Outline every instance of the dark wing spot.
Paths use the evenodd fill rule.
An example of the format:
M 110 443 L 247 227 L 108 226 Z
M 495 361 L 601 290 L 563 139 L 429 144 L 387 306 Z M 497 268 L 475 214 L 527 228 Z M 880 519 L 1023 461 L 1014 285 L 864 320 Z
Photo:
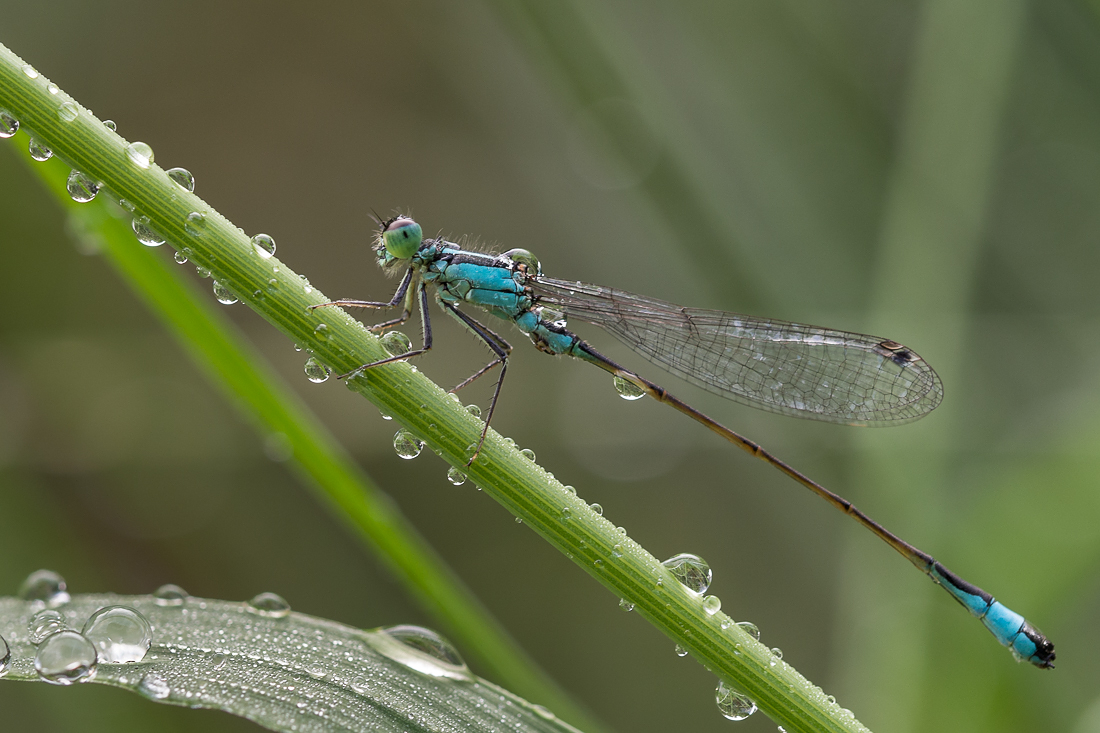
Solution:
M 874 346 L 874 351 L 880 355 L 890 359 L 899 366 L 905 367 L 911 364 L 919 358 L 916 354 L 902 344 L 891 340 L 885 340 Z

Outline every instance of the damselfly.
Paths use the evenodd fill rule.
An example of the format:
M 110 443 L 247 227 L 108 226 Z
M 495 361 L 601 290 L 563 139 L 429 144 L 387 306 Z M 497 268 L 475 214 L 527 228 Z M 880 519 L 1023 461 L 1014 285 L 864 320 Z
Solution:
M 451 391 L 457 391 L 499 364 L 500 372 L 471 464 L 481 448 L 500 393 L 512 347 L 504 339 L 460 309 L 460 305 L 476 306 L 518 327 L 543 352 L 586 360 L 615 376 L 619 387 L 672 406 L 732 443 L 771 464 L 869 529 L 952 595 L 990 630 L 1016 657 L 1043 668 L 1053 667 L 1054 647 L 1034 626 L 979 588 L 956 576 L 930 555 L 903 541 L 852 505 L 757 445 L 678 399 L 663 388 L 608 359 L 566 328 L 570 317 L 603 327 L 640 355 L 696 386 L 751 406 L 794 416 L 853 425 L 895 425 L 920 418 L 940 404 L 943 392 L 939 377 L 921 357 L 898 342 L 876 337 L 718 311 L 688 308 L 619 290 L 543 276 L 538 260 L 527 250 L 514 249 L 499 255 L 470 251 L 441 238 L 423 240 L 421 227 L 409 217 L 395 217 L 383 223 L 375 248 L 380 266 L 391 272 L 405 271 L 399 287 L 389 302 L 340 300 L 311 307 L 342 306 L 382 309 L 402 307 L 399 317 L 375 325 L 376 332 L 404 323 L 418 304 L 423 324 L 423 346 L 365 365 L 341 377 L 424 353 L 432 347 L 427 288 L 432 285 L 438 305 L 489 346 L 495 358 Z

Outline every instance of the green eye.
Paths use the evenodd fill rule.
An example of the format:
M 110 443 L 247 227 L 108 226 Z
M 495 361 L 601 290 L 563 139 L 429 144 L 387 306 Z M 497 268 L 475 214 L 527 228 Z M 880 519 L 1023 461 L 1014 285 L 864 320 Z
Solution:
M 398 259 L 409 259 L 416 253 L 422 241 L 422 231 L 420 225 L 410 218 L 406 217 L 398 217 L 387 224 L 382 235 L 385 248 L 389 254 Z

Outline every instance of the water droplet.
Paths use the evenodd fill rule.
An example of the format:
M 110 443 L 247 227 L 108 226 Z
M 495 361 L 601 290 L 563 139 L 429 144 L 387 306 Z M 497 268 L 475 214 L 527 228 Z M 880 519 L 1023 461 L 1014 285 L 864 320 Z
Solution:
M 141 142 L 134 142 L 127 145 L 125 149 L 127 156 L 131 163 L 142 169 L 148 169 L 154 160 L 154 154 L 151 148 L 148 144 Z
M 683 647 L 679 644 L 676 644 L 674 650 L 677 656 L 682 658 L 687 656 L 689 652 Z
M 9 646 L 3 636 L 0 634 L 0 677 L 6 676 L 11 667 L 11 654 Z
M 603 506 L 597 503 L 590 504 L 590 509 L 598 515 L 603 516 Z
M 162 700 L 168 697 L 170 693 L 170 688 L 167 682 L 163 677 L 156 673 L 151 672 L 144 675 L 139 685 L 139 689 L 140 693 L 151 699 L 158 700 Z
M 737 624 L 740 628 L 749 635 L 756 640 L 759 641 L 760 637 L 760 630 L 754 623 L 746 621 L 737 622 Z
M 216 651 L 210 658 L 210 664 L 214 670 L 220 670 L 225 666 L 228 660 L 227 655 Z
M 725 718 L 735 721 L 745 720 L 757 710 L 756 702 L 726 684 L 724 680 L 720 680 L 718 687 L 716 688 L 715 699 L 720 712 Z
M 203 236 L 206 228 L 206 217 L 204 213 L 193 211 L 187 214 L 184 223 L 184 228 L 187 233 L 196 237 Z
M 74 169 L 70 174 L 67 181 L 66 188 L 73 201 L 80 203 L 92 202 L 99 190 L 99 185 L 86 175 Z
M 128 663 L 141 661 L 151 645 L 152 633 L 150 625 L 143 615 L 134 609 L 124 606 L 107 606 L 96 611 L 85 624 L 82 633 L 97 649 L 99 661 L 103 663 Z
M 837 705 L 836 697 L 831 695 L 826 697 L 826 702 L 831 706 Z
M 184 589 L 177 585 L 171 584 L 166 584 L 161 586 L 153 593 L 154 601 L 158 606 L 168 607 L 179 606 L 183 605 L 190 595 Z
M 707 590 L 712 580 L 712 572 L 709 566 L 702 558 L 690 553 L 681 553 L 667 560 L 662 563 L 676 578 L 683 585 L 694 593 L 701 594 Z
M 772 654 L 773 654 L 776 660 L 781 660 L 783 657 L 783 653 L 780 648 L 776 647 L 771 649 Z
M 563 488 L 566 492 L 576 497 L 577 493 L 576 488 L 571 485 L 565 485 Z
M 39 570 L 30 574 L 21 586 L 18 595 L 24 600 L 35 602 L 39 609 L 45 607 L 54 608 L 69 602 L 70 598 L 65 581 L 59 574 L 48 570 Z
M 531 461 L 535 461 L 536 455 L 534 451 L 528 448 L 520 450 L 521 455 L 522 455 L 526 458 Z
M 19 128 L 20 123 L 8 110 L 0 108 L 0 139 L 6 139 L 15 135 Z
M 703 603 L 704 611 L 709 615 L 715 615 L 721 608 L 721 601 L 717 596 L 711 595 L 705 597 Z
M 75 631 L 67 630 L 53 634 L 45 639 L 39 647 L 35 657 L 34 664 L 37 673 L 43 680 L 52 684 L 67 685 L 91 679 L 96 670 L 96 649 L 90 641 Z
M 29 64 L 24 64 L 21 69 L 25 75 L 31 79 L 36 79 L 39 75 L 37 71 Z
M 404 459 L 413 459 L 420 455 L 424 445 L 424 443 L 411 434 L 408 430 L 402 428 L 394 435 L 393 445 L 398 456 Z
M 314 335 L 321 339 L 327 339 L 328 335 L 328 326 L 324 323 L 319 323 L 314 329 Z
M 65 621 L 63 615 L 56 610 L 46 609 L 35 614 L 28 623 L 28 630 L 31 643 L 37 645 L 43 641 L 49 636 L 65 629 Z
M 29 141 L 28 149 L 31 157 L 35 160 L 41 162 L 49 160 L 53 155 L 53 151 L 44 144 L 40 142 L 32 136 Z
M 572 518 L 573 514 L 572 509 L 568 506 L 564 506 L 561 511 L 561 521 L 568 521 Z
M 112 131 L 117 131 L 117 127 L 116 123 L 112 120 L 108 120 L 102 121 L 105 127 Z
M 391 355 L 396 356 L 402 355 L 408 353 L 411 349 L 411 341 L 408 336 L 399 331 L 391 330 L 384 334 L 380 339 L 381 344 Z
M 399 625 L 381 629 L 382 632 L 406 646 L 423 653 L 443 663 L 460 667 L 465 667 L 465 663 L 458 651 L 451 642 L 433 630 L 413 625 Z
M 195 186 L 193 176 L 187 169 L 176 167 L 166 171 L 166 175 L 183 190 L 189 193 L 193 193 Z
M 188 261 L 188 257 L 181 250 L 177 250 L 173 256 L 174 261 L 178 264 L 186 264 Z
M 323 383 L 328 379 L 330 373 L 328 368 L 314 357 L 310 356 L 305 363 L 304 370 L 309 381 L 316 383 Z
M 635 604 L 629 601 L 625 599 L 620 599 L 619 608 L 625 612 L 630 612 L 635 608 Z
M 273 238 L 266 234 L 261 233 L 254 236 L 250 239 L 255 251 L 262 259 L 267 259 L 273 256 L 276 251 L 276 244 Z
M 625 400 L 632 401 L 637 400 L 645 396 L 645 391 L 622 377 L 616 376 L 613 379 L 614 386 L 619 395 Z
M 65 122 L 72 122 L 79 116 L 79 109 L 76 104 L 71 101 L 66 101 L 61 104 L 58 109 L 58 117 Z
M 133 213 L 136 207 L 133 203 L 128 200 L 124 198 L 119 198 L 118 202 L 119 206 L 129 213 Z
M 222 304 L 229 305 L 237 303 L 238 299 L 230 290 L 217 280 L 212 281 L 213 291 L 217 300 Z
M 291 608 L 287 601 L 277 594 L 269 592 L 264 592 L 256 596 L 249 601 L 247 607 L 248 611 L 257 615 L 270 618 L 283 618 L 289 615 Z
M 464 407 L 468 413 L 476 418 L 480 419 L 482 414 L 481 408 L 475 404 L 471 404 Z
M 467 479 L 466 474 L 455 467 L 451 467 L 447 473 L 447 478 L 450 483 L 456 486 L 464 484 Z
M 195 270 L 197 275 L 201 278 L 209 278 L 211 275 L 211 271 L 207 268 L 200 265 L 196 265 Z
M 151 226 L 149 217 L 142 215 L 134 218 L 132 222 L 132 227 L 138 240 L 144 245 L 152 247 L 159 246 L 164 243 L 164 239 Z
M 613 557 L 618 558 L 623 557 L 623 547 L 621 543 L 615 543 L 612 548 L 612 552 L 611 553 Z
M 47 91 L 52 95 L 57 95 L 60 90 L 58 86 L 52 82 L 47 83 Z
M 532 709 L 538 716 L 546 720 L 556 720 L 556 715 L 550 710 L 544 706 L 537 704 L 533 704 Z

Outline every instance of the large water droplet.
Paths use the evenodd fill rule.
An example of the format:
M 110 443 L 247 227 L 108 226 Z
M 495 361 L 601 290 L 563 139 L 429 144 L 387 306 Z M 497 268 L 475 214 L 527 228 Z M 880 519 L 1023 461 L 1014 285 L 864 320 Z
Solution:
M 20 68 L 26 76 L 31 79 L 36 79 L 39 75 L 37 71 L 29 64 L 25 64 Z
M 89 618 L 84 627 L 82 633 L 97 649 L 99 661 L 103 663 L 122 663 L 139 662 L 144 658 L 151 644 L 152 634 L 150 625 L 143 615 L 134 609 L 124 606 L 108 606 L 98 610 Z
M 476 418 L 480 419 L 482 414 L 481 408 L 475 404 L 470 404 L 465 407 L 466 411 L 471 415 Z
M 708 589 L 712 579 L 712 572 L 709 566 L 702 558 L 690 553 L 681 553 L 661 563 L 677 578 L 680 583 L 693 592 L 701 595 Z
M 194 177 L 187 169 L 176 167 L 166 171 L 166 175 L 177 185 L 186 192 L 193 193 L 195 188 Z
M 58 117 L 65 122 L 72 122 L 79 116 L 79 109 L 76 104 L 71 101 L 66 101 L 61 104 L 58 109 Z
M 250 239 L 255 251 L 262 259 L 267 259 L 273 256 L 276 251 L 276 244 L 273 238 L 266 234 L 261 233 L 254 236 Z
M 212 283 L 212 288 L 216 298 L 221 304 L 229 305 L 237 303 L 238 299 L 228 288 L 215 279 Z
M 713 615 L 719 612 L 721 608 L 721 601 L 717 596 L 711 595 L 705 597 L 703 603 L 704 611 L 709 615 Z
M 420 455 L 424 445 L 424 443 L 411 434 L 408 430 L 402 428 L 395 434 L 393 442 L 394 448 L 398 456 L 404 459 L 413 459 Z
M 521 455 L 531 461 L 536 461 L 536 454 L 532 449 L 526 448 L 520 451 Z
M 757 641 L 760 639 L 760 630 L 754 623 L 746 621 L 737 622 L 737 626 Z
M 624 598 L 621 598 L 619 604 L 619 608 L 625 612 L 631 612 L 635 607 L 635 603 L 631 602 Z
M 679 644 L 676 644 L 674 649 L 675 653 L 678 657 L 685 657 L 689 654 L 688 650 Z
M 405 645 L 443 663 L 459 667 L 466 667 L 465 663 L 458 651 L 451 642 L 435 631 L 423 627 L 412 625 L 399 625 L 381 629 L 381 631 Z
M 112 120 L 103 120 L 103 125 L 108 129 L 112 131 L 112 132 L 117 131 L 117 127 L 116 123 Z
M 60 88 L 54 82 L 49 82 L 47 85 L 47 91 L 52 95 L 56 95 L 60 92 Z
M 71 601 L 65 581 L 58 573 L 48 570 L 39 570 L 30 574 L 25 580 L 21 586 L 18 594 L 20 598 L 31 601 L 40 608 L 44 607 L 55 608 Z
M 645 396 L 646 392 L 631 382 L 617 375 L 613 379 L 614 386 L 619 395 L 625 400 L 632 401 L 639 399 Z
M 307 377 L 312 383 L 321 383 L 325 381 L 329 378 L 329 369 L 322 363 L 315 358 L 310 356 L 305 363 L 304 370 Z
M 166 584 L 161 586 L 153 593 L 154 601 L 158 606 L 170 607 L 183 605 L 190 596 L 184 589 L 177 585 L 171 584 Z
M 134 218 L 132 222 L 132 227 L 138 240 L 143 244 L 152 247 L 163 245 L 165 240 L 151 226 L 149 217 L 142 215 Z
M 143 142 L 134 142 L 127 145 L 125 149 L 127 157 L 131 163 L 142 169 L 148 169 L 154 160 L 154 154 L 152 148 L 147 144 Z
M 465 483 L 467 479 L 467 475 L 456 467 L 451 467 L 447 473 L 447 479 L 452 485 L 459 486 Z
M 65 621 L 63 616 L 60 612 L 50 609 L 45 609 L 35 614 L 28 623 L 28 632 L 31 643 L 37 645 L 53 634 L 65 629 Z
M 718 687 L 716 688 L 715 699 L 720 712 L 725 718 L 735 721 L 744 720 L 753 714 L 757 709 L 756 703 L 748 697 L 726 684 L 724 680 L 720 680 Z
M 53 152 L 50 148 L 33 137 L 29 139 L 28 149 L 31 157 L 35 160 L 40 162 L 44 162 L 48 160 L 53 156 Z
M 98 193 L 99 185 L 88 176 L 74 169 L 69 175 L 66 186 L 68 192 L 73 201 L 80 203 L 84 203 L 92 201 Z
M 7 109 L 0 109 L 0 139 L 6 139 L 15 135 L 19 128 L 20 123 Z
M 195 237 L 200 237 L 204 235 L 207 226 L 206 217 L 204 213 L 196 211 L 192 211 L 187 214 L 184 221 L 184 228 L 187 233 Z
M 43 680 L 52 684 L 66 685 L 89 680 L 95 674 L 97 657 L 96 650 L 92 643 L 82 635 L 74 631 L 61 631 L 46 638 L 39 647 L 35 657 L 34 664 L 37 673 Z
M 0 634 L 0 677 L 6 676 L 11 667 L 11 654 L 9 646 L 3 636 Z
M 139 685 L 139 691 L 147 697 L 156 700 L 162 700 L 168 697 L 171 691 L 167 681 L 157 673 L 151 672 L 144 675 Z
M 174 261 L 178 264 L 186 264 L 188 261 L 188 256 L 181 250 L 177 250 L 173 255 Z
M 391 330 L 384 334 L 380 339 L 381 344 L 391 355 L 396 356 L 402 355 L 408 353 L 411 349 L 411 341 L 408 336 L 401 332 Z
M 280 596 L 274 593 L 268 592 L 264 592 L 251 599 L 248 603 L 247 610 L 257 615 L 270 618 L 283 618 L 289 615 L 291 608 L 288 602 Z

